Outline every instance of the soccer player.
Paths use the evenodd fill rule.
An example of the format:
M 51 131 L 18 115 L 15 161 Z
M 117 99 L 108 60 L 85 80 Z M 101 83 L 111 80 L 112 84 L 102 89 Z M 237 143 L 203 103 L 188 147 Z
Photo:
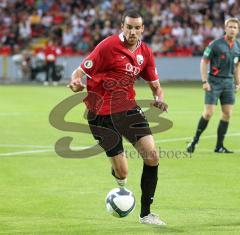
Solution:
M 92 133 L 94 137 L 105 151 L 110 160 L 112 167 L 112 175 L 116 178 L 118 185 L 123 187 L 126 182 L 128 171 L 128 166 L 122 142 L 123 135 L 132 144 L 142 157 L 144 162 L 141 180 L 141 188 L 142 192 L 141 201 L 141 211 L 139 221 L 145 224 L 166 225 L 161 219 L 150 211 L 150 206 L 153 201 L 158 178 L 158 171 L 159 157 L 149 125 L 141 108 L 137 105 L 135 99 L 134 82 L 138 76 L 142 77 L 148 84 L 152 91 L 154 98 L 153 105 L 159 108 L 163 111 L 167 111 L 167 106 L 163 101 L 163 91 L 160 85 L 152 52 L 145 43 L 141 42 L 141 36 L 144 30 L 143 18 L 136 10 L 130 10 L 123 15 L 121 26 L 122 34 L 110 36 L 98 44 L 94 50 L 86 57 L 78 68 L 73 72 L 69 86 L 74 92 L 81 91 L 85 88 L 82 82 L 83 75 L 87 75 L 87 90 L 88 94 L 84 101 L 88 110 L 88 122 Z
M 217 153 L 234 153 L 223 146 L 223 143 L 225 135 L 227 131 L 235 99 L 235 91 L 239 90 L 240 84 L 240 45 L 236 38 L 239 32 L 240 24 L 239 20 L 236 18 L 230 18 L 225 21 L 225 33 L 224 37 L 213 41 L 206 48 L 200 64 L 201 76 L 203 87 L 205 91 L 205 108 L 199 121 L 195 135 L 191 143 L 187 147 L 187 152 L 193 153 L 202 133 L 206 128 L 210 119 L 213 114 L 218 101 L 220 99 L 222 113 L 217 132 L 217 143 L 214 151 Z M 207 77 L 207 66 L 210 62 L 210 69 Z

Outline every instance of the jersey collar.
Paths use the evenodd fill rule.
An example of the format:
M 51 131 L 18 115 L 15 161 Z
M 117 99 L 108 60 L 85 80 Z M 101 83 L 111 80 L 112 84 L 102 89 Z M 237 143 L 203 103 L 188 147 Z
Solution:
M 121 42 L 124 42 L 125 40 L 123 32 L 119 34 L 119 38 Z M 141 43 L 141 40 L 138 40 L 137 45 L 134 51 L 139 47 L 140 47 Z
M 227 41 L 227 36 L 225 34 L 224 39 L 231 49 L 232 48 L 233 48 L 235 40 L 231 41 L 232 42 Z

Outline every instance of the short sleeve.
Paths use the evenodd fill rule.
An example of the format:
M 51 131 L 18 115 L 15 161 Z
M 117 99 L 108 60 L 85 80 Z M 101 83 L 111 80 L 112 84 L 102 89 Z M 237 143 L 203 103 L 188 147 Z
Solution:
M 105 49 L 106 47 L 104 42 L 101 42 L 101 43 L 97 45 L 95 49 L 84 59 L 80 66 L 83 71 L 85 72 L 88 77 L 92 78 L 95 74 L 100 73 L 104 70 L 105 65 L 104 60 L 105 62 L 106 51 Z M 105 54 L 104 52 L 105 50 Z
M 209 60 L 212 58 L 213 52 L 213 43 L 210 43 L 205 49 L 203 54 L 203 58 Z
M 153 81 L 158 81 L 158 74 L 155 63 L 153 54 L 151 50 L 149 49 L 148 48 L 149 55 L 148 53 L 147 60 L 146 64 L 143 70 L 141 71 L 140 76 L 141 77 L 146 81 L 152 82 Z

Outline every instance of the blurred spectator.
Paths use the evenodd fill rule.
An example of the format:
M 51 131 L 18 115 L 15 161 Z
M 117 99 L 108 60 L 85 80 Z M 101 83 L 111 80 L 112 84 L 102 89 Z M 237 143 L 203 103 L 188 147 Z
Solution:
M 73 46 L 74 40 L 74 34 L 73 34 L 71 26 L 67 25 L 64 28 L 63 32 L 62 41 L 63 46 Z
M 212 39 L 216 39 L 222 37 L 224 33 L 224 30 L 219 22 L 216 22 L 216 23 L 212 29 L 211 34 L 211 36 L 214 38 Z
M 44 85 L 48 85 L 49 84 L 49 80 L 52 80 L 54 85 L 56 85 L 58 84 L 58 80 L 56 72 L 56 63 L 57 55 L 58 57 L 61 53 L 61 51 L 58 47 L 54 42 L 52 39 L 51 41 L 49 41 L 44 50 L 45 57 L 46 63 L 46 78 L 44 84 Z
M 24 15 L 22 19 L 19 24 L 19 38 L 20 42 L 24 48 L 25 47 L 29 44 L 29 43 L 31 39 L 31 33 L 32 33 L 30 21 L 27 15 Z
M 9 29 L 7 29 L 3 38 L 3 44 L 11 47 L 11 50 L 14 51 L 14 47 L 17 43 L 18 45 L 18 26 L 14 24 L 10 26 Z
M 195 46 L 199 46 L 203 45 L 203 41 L 204 39 L 202 34 L 198 32 L 200 31 L 196 28 L 197 29 L 194 29 L 192 36 L 192 41 Z
M 51 12 L 46 12 L 44 13 L 43 14 L 41 19 L 41 23 L 44 28 L 44 36 L 47 37 L 49 36 L 49 34 L 53 21 L 53 16 L 49 13 Z
M 165 35 L 163 39 L 163 44 L 162 49 L 164 54 L 167 55 L 168 52 L 172 52 L 174 51 L 174 47 L 176 43 L 175 42 L 174 38 L 169 35 Z
M 102 30 L 99 32 L 101 32 L 101 36 L 104 37 L 104 38 L 109 36 L 113 34 L 114 32 L 113 28 L 111 26 L 111 22 L 108 20 L 104 22 L 104 26 Z
M 76 45 L 76 50 L 78 51 L 83 55 L 90 51 L 90 48 L 92 48 L 92 46 L 89 42 L 89 38 L 86 36 L 84 37 L 83 37 L 81 41 L 79 41 Z
M 179 40 L 182 40 L 184 33 L 184 31 L 183 26 L 182 28 L 180 24 L 177 20 L 177 22 L 175 22 L 172 28 L 171 33 L 172 36 Z
M 178 39 L 179 44 L 184 45 L 186 48 L 191 46 L 192 38 L 192 28 L 191 28 L 185 23 L 183 27 L 183 36 L 179 41 Z
M 198 28 L 196 28 L 193 30 L 192 39 L 192 40 L 194 48 L 194 55 L 201 55 L 204 47 L 204 40 L 203 35 L 199 32 Z
M 155 56 L 157 56 L 161 54 L 162 50 L 163 42 L 162 44 L 161 37 L 158 35 L 154 35 L 152 41 L 150 45 Z

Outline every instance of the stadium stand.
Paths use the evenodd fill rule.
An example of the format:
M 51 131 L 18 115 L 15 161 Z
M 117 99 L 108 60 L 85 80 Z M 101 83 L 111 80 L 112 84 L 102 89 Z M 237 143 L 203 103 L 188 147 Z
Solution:
M 145 18 L 145 31 L 142 39 L 151 46 L 156 56 L 194 56 L 201 55 L 203 49 L 209 41 L 223 34 L 222 26 L 225 19 L 230 16 L 240 17 L 240 6 L 239 1 L 231 0 L 121 0 L 47 0 L 40 0 L 36 1 L 32 0 L 2 0 L 0 3 L 0 21 L 1 25 L 0 40 L 0 54 L 5 55 L 15 54 L 27 49 L 37 52 L 43 48 L 49 39 L 54 39 L 62 49 L 64 56 L 82 55 L 86 54 L 90 51 L 104 38 L 121 30 L 118 30 L 122 12 L 127 9 L 134 8 L 139 9 Z

